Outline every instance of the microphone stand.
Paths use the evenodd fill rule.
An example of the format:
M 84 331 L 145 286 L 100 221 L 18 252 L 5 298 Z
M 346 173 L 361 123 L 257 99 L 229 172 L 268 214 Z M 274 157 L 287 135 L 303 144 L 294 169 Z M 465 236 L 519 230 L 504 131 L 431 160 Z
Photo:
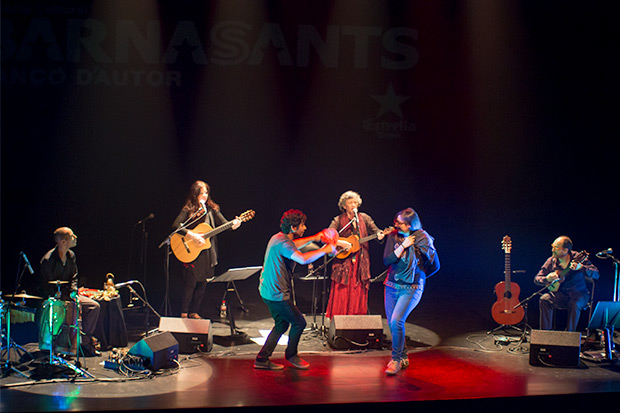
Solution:
M 141 240 L 141 246 L 140 261 L 143 267 L 143 281 L 146 286 L 147 280 L 147 253 L 148 237 L 148 233 L 146 230 L 145 220 L 142 220 L 141 225 L 141 231 L 142 235 Z
M 148 301 L 135 291 L 135 289 L 130 285 L 132 284 L 127 284 L 122 286 L 119 288 L 126 287 L 127 287 L 132 295 L 136 297 L 145 305 L 159 318 L 161 318 L 161 315 L 152 307 Z M 147 337 L 149 333 L 148 316 L 148 311 L 147 313 L 145 334 Z M 146 292 L 143 285 L 138 281 L 136 282 L 141 285 L 142 289 L 144 292 L 145 298 L 146 296 Z
M 170 248 L 170 240 L 173 235 L 186 228 L 193 223 L 202 216 L 197 213 L 203 210 L 201 209 L 191 216 L 176 229 L 169 234 L 159 245 L 158 248 L 161 249 L 165 245 L 166 245 L 164 273 L 165 277 L 165 290 L 164 299 L 162 305 L 159 310 L 165 314 L 163 315 L 167 316 L 171 313 L 170 306 L 169 288 L 170 274 L 170 257 L 171 253 Z M 206 208 L 204 212 L 206 215 Z
M 15 353 L 18 355 L 20 360 L 27 354 L 30 359 L 34 358 L 31 353 L 15 342 L 11 336 L 11 309 L 13 305 L 13 301 L 21 286 L 21 280 L 26 269 L 26 261 L 22 264 L 18 265 L 18 273 L 17 271 L 15 286 L 13 295 L 9 298 L 6 310 L 6 333 L 5 342 L 6 347 L 2 347 L 1 352 L 2 353 L 6 352 L 6 359 L 4 364 L 2 367 L 4 377 L 8 376 L 10 372 L 14 372 L 24 377 L 29 377 L 13 366 L 11 360 L 11 350 L 14 349 Z M 22 254 L 20 254 L 20 263 L 22 262 L 23 258 Z M 0 302 L 0 308 L 4 303 Z
M 521 336 L 516 345 L 514 349 L 522 349 L 522 344 L 527 341 L 526 336 L 528 332 L 528 329 L 531 330 L 531 326 L 529 326 L 528 321 L 528 306 L 530 301 L 535 297 L 540 295 L 552 285 L 560 280 L 556 280 L 548 286 L 544 286 L 540 289 L 514 306 L 513 309 L 514 311 L 520 307 L 524 307 L 524 325 Z
M 324 263 L 310 271 L 305 277 L 301 277 L 300 280 L 313 280 L 313 293 L 312 306 L 313 318 L 312 329 L 320 330 L 318 331 L 324 335 L 326 331 L 325 320 L 325 308 L 326 306 L 325 299 L 327 291 L 327 265 L 333 261 L 337 257 L 338 253 L 336 253 L 328 259 L 324 258 Z M 319 327 L 316 321 L 317 316 L 316 289 L 316 280 L 321 279 L 323 283 L 321 297 L 321 326 Z M 337 232 L 340 234 L 357 220 L 357 212 L 354 217 L 342 228 Z M 323 270 L 323 276 L 314 276 L 314 274 L 322 270 Z
M 339 235 L 341 233 L 347 228 L 351 225 L 352 225 L 354 221 L 357 221 L 357 213 L 345 226 L 338 231 Z
M 325 331 L 325 302 L 327 273 L 327 265 L 336 258 L 337 253 L 328 259 L 324 258 L 324 262 L 319 266 L 315 268 L 311 271 L 305 276 L 300 278 L 300 280 L 311 280 L 314 282 L 313 287 L 313 296 L 312 303 L 313 321 L 312 328 L 318 330 L 322 333 L 326 332 Z M 321 318 L 321 327 L 316 323 L 317 313 L 316 297 L 314 297 L 316 290 L 316 281 L 320 279 L 323 281 L 322 295 Z M 314 274 L 324 269 L 323 276 L 314 276 Z
M 605 259 L 610 258 L 614 263 L 614 282 L 613 297 L 613 301 L 616 302 L 620 300 L 620 294 L 619 275 L 619 271 L 620 261 L 610 254 L 606 252 L 602 255 L 596 254 L 597 258 Z

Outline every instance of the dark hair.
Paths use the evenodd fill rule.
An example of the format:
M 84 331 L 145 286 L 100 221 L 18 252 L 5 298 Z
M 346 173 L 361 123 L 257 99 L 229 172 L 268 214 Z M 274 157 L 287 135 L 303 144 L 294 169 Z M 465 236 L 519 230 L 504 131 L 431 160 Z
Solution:
M 418 215 L 413 208 L 409 207 L 398 212 L 394 218 L 395 223 L 399 217 L 403 221 L 409 224 L 411 231 L 415 231 L 419 229 L 422 229 L 422 225 Z
M 204 188 L 209 195 L 209 197 L 206 202 L 207 206 L 214 210 L 219 211 L 220 208 L 218 204 L 214 202 L 211 196 L 211 190 L 209 185 L 203 181 L 197 180 L 191 186 L 188 193 L 184 207 L 191 212 L 195 212 L 201 207 L 198 199 L 200 195 L 202 189 Z
M 288 234 L 292 232 L 292 227 L 297 227 L 306 221 L 307 217 L 302 211 L 295 209 L 291 209 L 283 213 L 280 222 L 280 228 L 284 234 Z

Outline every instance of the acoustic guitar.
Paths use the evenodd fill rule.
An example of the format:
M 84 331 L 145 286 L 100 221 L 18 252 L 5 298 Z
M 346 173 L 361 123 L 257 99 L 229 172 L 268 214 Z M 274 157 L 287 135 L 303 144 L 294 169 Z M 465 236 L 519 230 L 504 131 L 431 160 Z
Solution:
M 361 247 L 361 245 L 378 237 L 381 232 L 386 236 L 395 229 L 392 227 L 388 227 L 383 230 L 372 235 L 367 236 L 360 239 L 358 235 L 352 235 L 348 237 L 340 237 L 339 240 L 343 240 L 348 242 L 351 244 L 351 248 L 346 250 L 341 251 L 341 252 L 335 256 L 340 259 L 343 259 L 347 257 L 352 253 L 359 251 Z
M 170 246 L 174 254 L 179 261 L 186 263 L 194 261 L 202 251 L 211 248 L 211 238 L 231 228 L 235 222 L 230 221 L 214 229 L 208 223 L 201 223 L 190 231 L 201 235 L 205 242 L 204 244 L 200 245 L 192 239 L 178 233 L 172 234 L 170 241 Z M 237 218 L 243 222 L 251 220 L 256 213 L 252 210 L 247 210 Z
M 493 318 L 498 324 L 505 325 L 513 325 L 519 323 L 524 317 L 524 308 L 521 306 L 515 309 L 519 302 L 520 287 L 515 283 L 511 281 L 511 250 L 512 246 L 510 236 L 504 236 L 502 242 L 502 247 L 505 253 L 505 269 L 504 267 L 505 280 L 499 283 L 495 287 L 495 292 L 498 300 L 492 305 L 492 314 Z
M 566 269 L 556 271 L 559 278 L 548 286 L 547 289 L 552 292 L 557 292 L 561 284 L 564 280 L 566 275 L 571 271 L 570 267 L 572 263 L 582 264 L 588 257 L 589 255 L 588 251 L 583 250 L 574 257 L 569 264 Z

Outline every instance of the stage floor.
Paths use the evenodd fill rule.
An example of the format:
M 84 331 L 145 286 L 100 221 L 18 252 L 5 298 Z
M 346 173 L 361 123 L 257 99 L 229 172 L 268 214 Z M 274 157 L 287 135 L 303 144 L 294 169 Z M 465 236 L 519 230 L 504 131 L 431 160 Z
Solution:
M 385 376 L 384 369 L 390 357 L 389 349 L 353 350 L 334 350 L 328 345 L 321 324 L 312 329 L 314 318 L 308 317 L 309 327 L 299 348 L 302 357 L 311 363 L 311 368 L 305 372 L 288 366 L 282 371 L 262 371 L 253 369 L 253 360 L 261 345 L 251 342 L 231 346 L 216 344 L 209 353 L 179 355 L 179 367 L 160 371 L 147 377 L 128 377 L 114 370 L 102 367 L 103 361 L 108 359 L 109 352 L 104 352 L 101 357 L 83 359 L 86 369 L 94 378 L 32 380 L 14 373 L 2 379 L 1 411 L 56 411 L 65 410 L 100 411 L 186 409 L 281 406 L 316 407 L 320 405 L 394 403 L 399 406 L 416 402 L 434 403 L 435 408 L 453 407 L 456 402 L 476 407 L 503 406 L 510 411 L 524 407 L 526 403 L 558 403 L 558 399 L 570 402 L 567 407 L 578 407 L 594 401 L 605 401 L 620 394 L 620 367 L 607 362 L 582 361 L 577 368 L 539 367 L 529 365 L 529 343 L 519 345 L 519 333 L 499 331 L 490 335 L 485 331 L 474 332 L 442 342 L 438 336 L 428 329 L 409 324 L 406 328 L 410 337 L 408 344 L 411 366 L 392 377 Z M 271 328 L 271 319 L 253 321 L 239 320 L 236 326 L 251 338 L 261 337 L 260 330 Z M 46 362 L 46 356 L 33 344 L 25 346 L 39 360 L 29 365 L 24 374 L 31 375 L 37 362 Z M 230 334 L 229 325 L 213 322 L 216 342 Z M 283 346 L 279 346 L 272 359 L 277 362 L 283 361 Z M 502 345 L 496 345 L 497 334 L 508 338 L 512 341 Z
M 231 345 L 225 341 L 231 332 L 229 325 L 219 319 L 217 312 L 218 293 L 206 300 L 204 316 L 210 318 L 215 344 L 210 352 L 179 355 L 179 367 L 158 371 L 146 377 L 130 377 L 103 366 L 111 352 L 103 352 L 101 357 L 83 359 L 84 367 L 94 378 L 33 379 L 33 373 L 37 365 L 49 359 L 34 342 L 24 346 L 37 360 L 23 366 L 26 378 L 14 372 L 0 380 L 1 388 L 0 410 L 4 412 L 27 411 L 105 411 L 228 408 L 259 409 L 269 406 L 276 410 L 294 406 L 298 410 L 312 410 L 325 406 L 352 404 L 366 408 L 386 408 L 376 404 L 389 403 L 388 408 L 431 408 L 441 411 L 460 409 L 500 409 L 504 412 L 531 408 L 563 408 L 565 412 L 580 411 L 617 400 L 620 393 L 620 365 L 605 361 L 581 360 L 578 367 L 569 368 L 532 366 L 529 362 L 529 340 L 519 344 L 520 332 L 510 329 L 487 333 L 496 326 L 492 321 L 467 310 L 436 300 L 429 294 L 427 302 L 414 311 L 407 324 L 408 348 L 411 366 L 392 377 L 385 376 L 384 370 L 390 358 L 389 331 L 382 317 L 386 345 L 383 349 L 334 350 L 327 343 L 329 320 L 307 314 L 308 327 L 300 344 L 300 355 L 312 365 L 306 372 L 287 365 L 283 371 L 263 371 L 253 369 L 253 361 L 260 347 L 252 338 L 259 339 L 274 326 L 265 305 L 258 300 L 253 285 L 241 294 L 249 298 L 245 303 L 246 313 L 233 306 L 237 328 L 249 336 L 243 342 Z M 381 315 L 381 294 L 379 285 L 371 296 L 370 313 Z M 298 305 L 302 311 L 308 311 L 309 292 L 301 285 Z M 129 349 L 139 338 L 140 326 L 131 324 Z M 284 363 L 284 346 L 279 345 L 272 359 Z

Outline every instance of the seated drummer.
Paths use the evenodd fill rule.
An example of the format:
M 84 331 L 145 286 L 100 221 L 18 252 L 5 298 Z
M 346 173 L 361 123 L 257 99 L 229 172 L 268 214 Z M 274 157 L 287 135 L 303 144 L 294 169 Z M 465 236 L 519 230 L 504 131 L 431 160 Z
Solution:
M 56 246 L 45 254 L 41 260 L 42 288 L 42 293 L 53 298 L 58 292 L 58 286 L 49 281 L 65 281 L 69 283 L 60 284 L 60 297 L 55 297 L 66 301 L 74 301 L 77 296 L 81 308 L 82 324 L 82 349 L 85 356 L 90 357 L 101 354 L 94 348 L 93 337 L 100 311 L 100 305 L 96 301 L 78 294 L 78 273 L 75 253 L 70 248 L 77 246 L 77 237 L 69 227 L 62 227 L 54 230 L 54 238 Z

